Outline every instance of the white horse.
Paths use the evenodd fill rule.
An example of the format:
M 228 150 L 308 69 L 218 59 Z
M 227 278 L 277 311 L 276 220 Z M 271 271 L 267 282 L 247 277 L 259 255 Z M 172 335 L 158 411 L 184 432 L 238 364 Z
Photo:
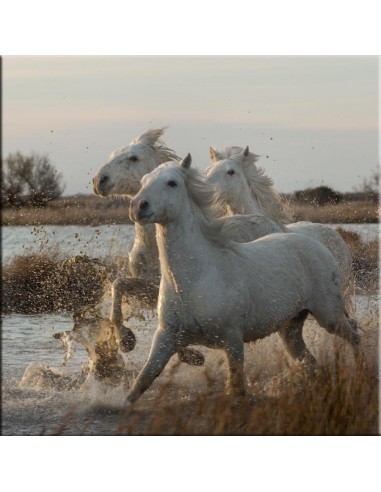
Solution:
M 289 224 L 292 219 L 291 215 L 283 210 L 282 204 L 279 195 L 274 188 L 272 179 L 266 175 L 264 169 L 256 165 L 259 156 L 249 151 L 249 147 L 244 148 L 233 146 L 228 148 L 223 152 L 219 152 L 210 147 L 211 166 L 207 171 L 207 182 L 213 185 L 217 196 L 217 202 L 224 212 L 230 214 L 243 214 L 262 213 L 277 223 L 280 230 L 308 235 L 324 244 L 331 252 L 338 262 L 343 278 L 343 287 L 345 295 L 349 294 L 350 287 L 353 276 L 352 269 L 352 258 L 348 247 L 341 235 L 331 228 L 323 224 L 307 222 L 300 222 Z M 266 230 L 261 230 L 262 235 L 267 234 Z
M 106 164 L 102 166 L 93 179 L 93 189 L 95 193 L 103 197 L 114 195 L 124 195 L 131 199 L 139 190 L 141 186 L 140 181 L 142 177 L 164 162 L 171 160 L 180 160 L 175 152 L 171 149 L 161 140 L 166 128 L 149 129 L 136 138 L 127 146 L 116 150 L 112 152 Z M 123 325 L 122 302 L 124 295 L 138 295 L 141 301 L 149 303 L 153 298 L 155 306 L 160 278 L 159 258 L 156 240 L 155 228 L 154 224 L 142 225 L 135 223 L 135 239 L 129 255 L 129 269 L 131 277 L 118 277 L 113 283 L 111 289 L 111 301 L 110 320 L 116 331 L 116 336 L 122 352 L 131 351 L 134 345 L 129 338 L 129 344 L 124 343 L 126 329 Z M 202 354 L 193 350 L 184 350 L 179 353 L 180 360 L 193 365 L 203 365 L 204 358 Z M 130 339 L 133 335 L 131 330 L 126 330 Z
M 135 139 L 127 146 L 114 151 L 110 156 L 106 164 L 102 166 L 93 179 L 93 189 L 95 193 L 103 197 L 113 195 L 125 195 L 130 199 L 139 191 L 141 178 L 161 164 L 170 160 L 179 160 L 174 151 L 166 146 L 160 139 L 166 128 L 148 130 Z M 158 259 L 158 253 L 154 225 L 141 226 L 135 223 L 135 238 L 133 246 L 129 254 L 129 268 L 132 276 L 147 279 L 155 282 L 159 282 L 160 275 Z M 119 313 L 113 314 L 120 317 Z
M 302 336 L 302 325 L 308 313 L 312 313 L 319 324 L 329 332 L 338 335 L 351 343 L 357 356 L 360 352 L 360 339 L 355 321 L 346 316 L 342 294 L 341 275 L 336 261 L 326 247 L 305 235 L 286 233 L 273 234 L 252 242 L 242 244 L 231 242 L 228 224 L 217 219 L 212 206 L 213 190 L 196 170 L 190 169 L 191 159 L 189 154 L 181 163 L 171 162 L 161 165 L 142 179 L 142 188 L 130 204 L 130 218 L 141 225 L 156 223 L 161 272 L 161 278 L 158 305 L 159 323 L 147 361 L 127 395 L 127 404 L 134 402 L 160 374 L 173 354 L 184 347 L 195 344 L 224 350 L 227 356 L 229 371 L 229 390 L 240 395 L 244 392 L 243 360 L 244 356 L 244 342 L 259 340 L 278 330 L 292 356 L 313 366 L 316 361 L 305 345 Z

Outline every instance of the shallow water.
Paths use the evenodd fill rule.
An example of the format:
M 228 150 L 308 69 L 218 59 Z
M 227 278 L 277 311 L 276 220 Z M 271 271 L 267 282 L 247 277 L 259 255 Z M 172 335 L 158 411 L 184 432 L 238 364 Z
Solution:
M 16 255 L 25 253 L 49 251 L 57 246 L 59 254 L 63 256 L 88 255 L 88 256 L 102 258 L 110 256 L 124 256 L 132 244 L 135 234 L 133 225 L 106 225 L 102 226 L 24 226 L 12 227 L 8 226 L 2 228 L 2 260 L 4 264 Z M 346 230 L 358 233 L 364 241 L 371 241 L 379 238 L 379 229 L 378 224 L 332 224 L 328 226 L 335 228 L 340 227 Z
M 86 434 L 107 435 L 116 433 L 126 391 L 121 388 L 112 388 L 101 385 L 90 378 L 85 385 L 78 386 L 83 380 L 82 366 L 88 362 L 87 353 L 80 345 L 73 344 L 74 353 L 64 366 L 65 351 L 60 341 L 53 338 L 53 333 L 71 330 L 73 326 L 70 312 L 57 314 L 28 316 L 15 314 L 2 316 L 2 433 L 6 435 L 67 434 Z M 134 237 L 134 227 L 130 225 L 90 227 L 85 226 L 3 227 L 2 247 L 3 262 L 7 262 L 15 255 L 33 251 L 48 251 L 58 245 L 61 257 L 85 254 L 94 257 L 125 255 Z M 175 355 L 162 374 L 142 398 L 144 403 L 155 398 L 162 387 L 171 379 L 172 397 L 185 399 L 205 390 L 210 382 L 205 376 L 205 369 L 179 364 L 174 377 L 172 373 L 179 363 Z M 284 350 L 277 336 L 273 335 L 245 348 L 245 372 L 248 384 L 257 384 L 249 378 L 259 378 L 261 386 L 280 370 L 276 355 Z M 133 321 L 132 326 L 137 338 L 136 348 L 130 353 L 123 356 L 132 380 L 145 362 L 156 326 L 156 319 L 152 318 L 145 321 Z M 226 367 L 222 351 L 201 348 L 206 357 L 206 369 L 213 380 L 217 390 L 223 391 L 226 377 Z M 328 345 L 332 345 L 330 337 L 311 320 L 306 323 L 306 343 L 316 356 Z M 378 298 L 374 297 L 356 296 L 356 319 L 364 324 L 369 319 L 378 320 Z M 342 228 L 359 232 L 364 240 L 369 241 L 378 238 L 378 224 L 346 225 Z M 369 351 L 374 355 L 377 332 L 369 345 Z
M 17 255 L 35 252 L 48 252 L 57 248 L 60 256 L 65 257 L 83 255 L 102 258 L 112 256 L 126 255 L 132 245 L 135 234 L 134 225 L 124 225 L 82 226 L 34 226 L 2 227 L 2 262 L 5 263 Z
M 79 387 L 74 384 L 81 376 L 82 365 L 88 361 L 86 352 L 81 346 L 73 344 L 74 352 L 64 367 L 63 362 L 65 353 L 59 340 L 53 339 L 53 334 L 58 331 L 70 330 L 72 326 L 71 316 L 66 314 L 32 316 L 10 315 L 2 318 L 2 434 L 7 435 L 72 434 L 78 435 L 83 434 L 110 435 L 116 433 L 126 391 L 122 387 L 114 388 L 106 387 L 90 379 L 86 384 Z M 188 399 L 208 388 L 208 382 L 205 376 L 205 369 L 180 364 L 173 376 L 172 371 L 178 366 L 178 358 L 174 356 L 162 374 L 142 398 L 144 404 L 154 399 L 169 380 L 171 391 L 169 398 Z M 264 386 L 279 373 L 279 355 L 284 350 L 276 334 L 245 347 L 245 372 L 248 384 Z M 156 326 L 156 320 L 152 318 L 145 321 L 136 321 L 132 323 L 137 339 L 136 349 L 123 356 L 132 380 L 145 362 Z M 332 350 L 332 338 L 312 320 L 307 320 L 305 332 L 306 343 L 317 358 Z M 223 391 L 226 375 L 226 367 L 222 351 L 201 348 L 206 358 L 206 368 L 215 385 L 217 391 Z M 378 319 L 378 301 L 377 297 L 356 296 L 356 319 L 365 326 L 368 319 Z M 373 358 L 376 350 L 377 332 L 366 343 L 366 349 Z M 268 391 L 273 391 L 270 384 Z

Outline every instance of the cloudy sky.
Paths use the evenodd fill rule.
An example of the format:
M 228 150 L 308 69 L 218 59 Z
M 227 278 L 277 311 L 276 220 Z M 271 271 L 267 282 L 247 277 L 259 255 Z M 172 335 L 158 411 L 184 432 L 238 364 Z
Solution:
M 52 162 L 63 175 L 66 186 L 65 194 L 91 193 L 90 179 L 112 151 L 127 144 L 146 129 L 169 125 L 164 141 L 180 155 L 191 152 L 195 164 L 202 169 L 208 165 L 208 149 L 210 145 L 220 148 L 230 145 L 246 146 L 263 157 L 260 162 L 273 178 L 277 189 L 284 192 L 324 184 L 341 191 L 349 191 L 358 186 L 378 167 L 378 59 L 374 57 L 329 56 L 195 57 L 132 57 L 20 57 L 4 56 L 3 61 L 3 157 L 14 151 L 48 154 Z

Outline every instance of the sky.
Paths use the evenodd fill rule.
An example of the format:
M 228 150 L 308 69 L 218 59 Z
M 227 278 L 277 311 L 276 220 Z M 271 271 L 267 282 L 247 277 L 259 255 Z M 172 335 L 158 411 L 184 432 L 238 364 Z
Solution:
M 249 146 L 250 150 L 262 156 L 259 162 L 273 178 L 276 189 L 281 192 L 290 192 L 308 187 L 326 185 L 343 192 L 358 188 L 378 167 L 378 58 L 372 56 L 63 56 L 3 56 L 3 158 L 13 152 L 47 154 L 53 164 L 62 174 L 66 184 L 65 195 L 92 193 L 91 178 L 106 161 L 112 151 L 128 144 L 146 129 L 168 126 L 163 140 L 181 156 L 191 152 L 194 164 L 202 170 L 209 165 L 209 145 L 221 150 L 229 145 Z

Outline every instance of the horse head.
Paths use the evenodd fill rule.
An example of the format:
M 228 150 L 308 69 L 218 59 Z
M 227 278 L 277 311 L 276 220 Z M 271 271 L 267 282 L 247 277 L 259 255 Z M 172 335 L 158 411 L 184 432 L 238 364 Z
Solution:
M 178 159 L 174 151 L 168 148 L 159 138 L 164 134 L 165 128 L 148 130 L 132 141 L 128 146 L 115 150 L 110 156 L 106 164 L 102 166 L 93 179 L 93 189 L 95 193 L 101 196 L 107 196 L 112 194 L 133 196 L 139 191 L 141 178 L 162 163 L 172 159 Z
M 229 207 L 237 213 L 242 213 L 236 203 L 239 198 L 252 195 L 251 194 L 245 173 L 245 168 L 249 155 L 256 155 L 249 152 L 249 146 L 244 149 L 237 147 L 229 147 L 226 152 L 219 152 L 210 147 L 211 166 L 206 171 L 206 181 L 213 186 L 215 193 L 216 201 L 220 203 L 222 209 Z M 250 210 L 250 212 L 257 212 L 257 210 Z
M 188 170 L 191 164 L 191 157 L 189 153 L 181 162 L 171 161 L 162 164 L 152 171 L 144 176 L 141 181 L 142 187 L 137 195 L 131 200 L 130 207 L 130 219 L 142 225 L 149 223 L 159 223 L 163 224 L 172 220 L 177 216 L 182 207 L 185 190 L 184 175 L 184 171 Z

